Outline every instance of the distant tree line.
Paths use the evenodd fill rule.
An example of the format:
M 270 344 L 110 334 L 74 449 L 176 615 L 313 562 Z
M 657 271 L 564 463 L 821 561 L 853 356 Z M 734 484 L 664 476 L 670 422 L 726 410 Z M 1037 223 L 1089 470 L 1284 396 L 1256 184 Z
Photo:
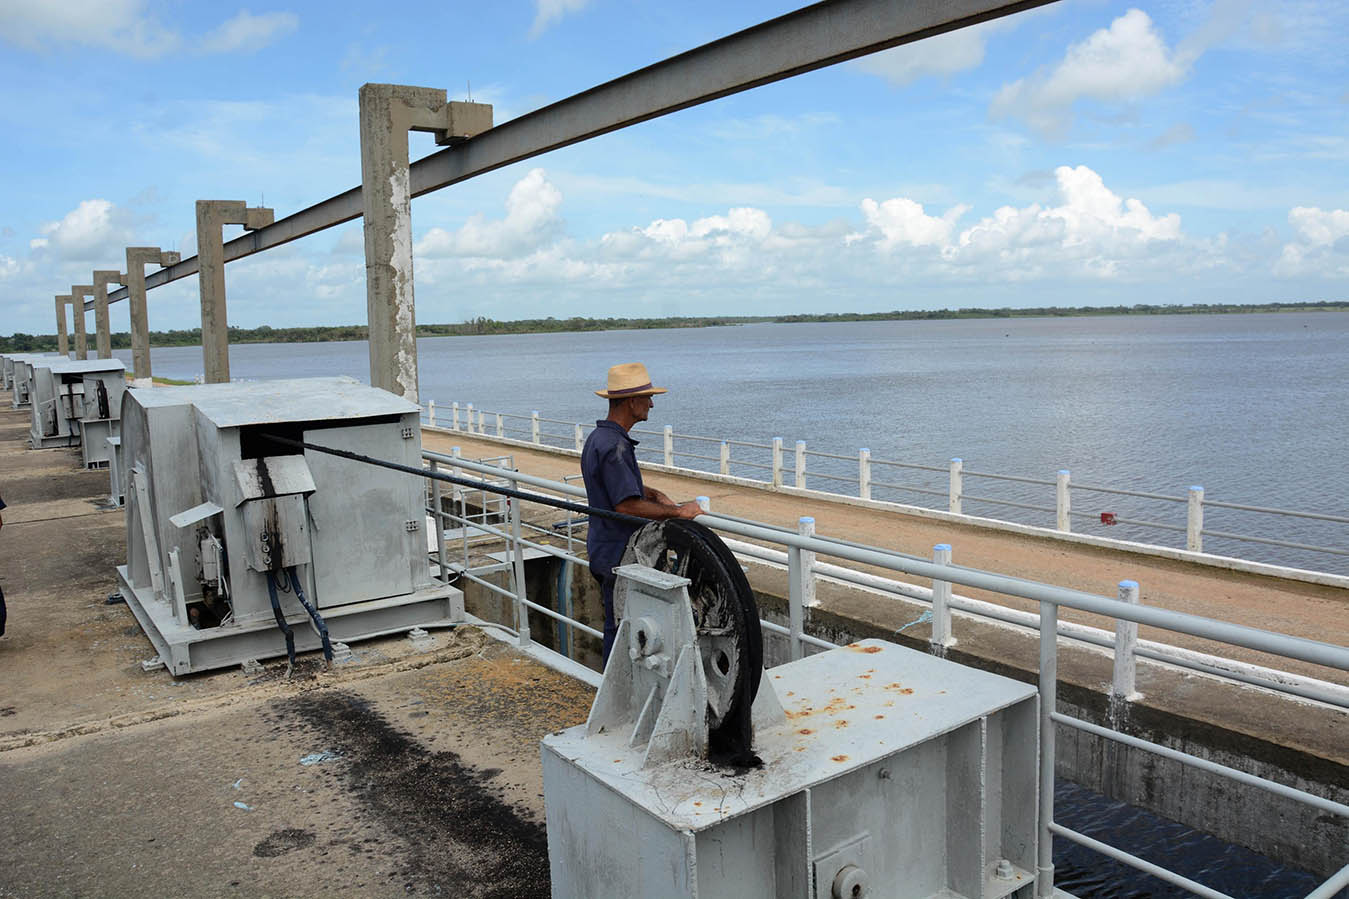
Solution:
M 886 312 L 799 314 L 794 315 L 637 318 L 549 318 L 503 321 L 482 317 L 455 324 L 418 324 L 418 337 L 456 336 L 731 326 L 754 323 L 781 323 L 1053 317 L 1141 315 L 1174 315 L 1334 310 L 1349 309 L 1348 301 L 1317 301 L 1313 302 L 1278 302 L 1252 305 L 1211 304 L 1054 307 L 986 309 L 896 310 Z M 230 343 L 291 343 L 366 340 L 369 329 L 364 325 L 275 328 L 266 325 L 255 328 L 229 327 Z M 57 350 L 56 334 L 33 335 L 17 332 L 8 337 L 0 336 L 0 352 L 48 352 Z M 201 344 L 200 328 L 150 332 L 151 346 L 192 346 Z M 113 349 L 131 348 L 129 332 L 117 332 L 110 335 Z M 91 350 L 95 339 L 92 334 L 88 337 Z

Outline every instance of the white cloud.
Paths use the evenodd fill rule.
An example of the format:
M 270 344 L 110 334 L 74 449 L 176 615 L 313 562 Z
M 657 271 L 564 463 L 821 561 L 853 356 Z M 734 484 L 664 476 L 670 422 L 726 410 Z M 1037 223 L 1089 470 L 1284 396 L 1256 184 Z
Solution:
M 956 221 L 967 211 L 968 207 L 961 205 L 951 208 L 941 218 L 925 215 L 922 205 L 908 198 L 896 197 L 879 203 L 868 197 L 861 202 L 861 208 L 868 225 L 882 235 L 880 243 L 881 248 L 887 250 L 901 245 L 920 246 L 942 246 L 947 244 Z M 861 235 L 855 235 L 852 239 L 857 240 Z
M 67 44 L 90 46 L 143 59 L 154 58 L 173 52 L 180 46 L 181 40 L 177 33 L 165 27 L 146 11 L 142 0 L 4 0 L 0 4 L 0 38 L 26 49 L 40 51 Z
M 506 201 L 506 215 L 504 219 L 490 221 L 477 214 L 453 234 L 438 227 L 430 229 L 415 246 L 416 254 L 430 258 L 518 256 L 530 252 L 560 233 L 562 222 L 558 214 L 562 201 L 562 193 L 547 180 L 543 169 L 533 169 L 513 187 Z
M 1349 210 L 1323 210 L 1317 207 L 1295 207 L 1289 212 L 1288 220 L 1295 232 L 1295 239 L 1284 246 L 1275 270 L 1277 274 L 1285 276 L 1308 275 L 1320 275 L 1326 277 L 1349 277 Z
M 120 258 L 126 246 L 131 245 L 134 232 L 129 216 L 106 199 L 91 199 L 83 201 L 59 220 L 45 223 L 38 228 L 41 236 L 30 240 L 30 247 L 35 255 L 46 255 L 61 261 L 104 262 Z
M 236 16 L 222 23 L 203 37 L 200 44 L 200 50 L 205 53 L 256 52 L 279 38 L 296 30 L 299 24 L 298 16 L 290 12 L 271 12 L 255 15 L 243 8 Z
M 978 67 L 984 61 L 987 36 L 996 29 L 1007 27 L 1007 20 L 994 20 L 907 44 L 861 58 L 854 63 L 857 68 L 882 77 L 896 86 L 904 86 L 924 76 L 947 76 Z
M 1062 61 L 1055 67 L 1005 85 L 993 99 L 991 110 L 996 117 L 1020 117 L 1038 130 L 1051 135 L 1062 134 L 1069 122 L 1074 105 L 1080 100 L 1089 99 L 1115 103 L 1134 102 L 1155 94 L 1183 80 L 1204 44 L 1197 43 L 1185 51 L 1169 50 L 1147 14 L 1137 9 L 1130 9 L 1107 28 L 1098 30 L 1084 41 L 1070 47 Z
M 530 38 L 535 38 L 552 25 L 568 14 L 578 12 L 590 4 L 590 0 L 536 0 L 536 15 L 529 33 Z

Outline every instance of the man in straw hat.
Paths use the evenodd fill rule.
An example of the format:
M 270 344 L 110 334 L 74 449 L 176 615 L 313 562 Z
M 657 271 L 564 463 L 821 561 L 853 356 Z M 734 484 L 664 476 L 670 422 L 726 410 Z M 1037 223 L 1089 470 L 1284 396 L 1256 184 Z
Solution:
M 667 393 L 666 389 L 653 386 L 646 368 L 640 362 L 612 366 L 608 372 L 607 389 L 594 392 L 609 401 L 608 418 L 599 421 L 585 443 L 580 459 L 589 506 L 654 520 L 695 517 L 702 511 L 696 502 L 677 504 L 660 491 L 644 485 L 634 452 L 638 443 L 628 432 L 637 422 L 646 421 L 653 404 L 652 396 Z M 619 564 L 630 537 L 639 525 L 594 516 L 590 519 L 587 536 L 587 548 L 591 572 L 601 584 L 605 615 L 603 662 L 607 663 L 617 630 L 613 607 L 614 567 Z

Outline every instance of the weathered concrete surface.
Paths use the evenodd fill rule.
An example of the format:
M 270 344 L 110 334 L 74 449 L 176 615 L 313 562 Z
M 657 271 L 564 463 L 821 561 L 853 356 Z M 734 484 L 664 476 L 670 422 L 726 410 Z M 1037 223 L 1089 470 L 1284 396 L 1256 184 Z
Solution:
M 472 628 L 436 632 L 434 651 L 420 655 L 401 637 L 356 643 L 356 662 L 323 673 L 314 654 L 302 657 L 295 678 L 286 681 L 284 663 L 271 665 L 257 678 L 230 671 L 179 679 L 139 667 L 154 652 L 125 605 L 104 604 L 125 551 L 123 515 L 96 508 L 107 491 L 107 472 L 84 472 L 76 452 L 27 450 L 27 413 L 0 412 L 0 484 L 7 504 L 0 536 L 0 577 L 10 611 L 7 634 L 0 638 L 0 797 L 0 897 L 95 896 L 317 896 L 334 894 L 547 897 L 548 883 L 537 743 L 542 734 L 583 721 L 592 697 L 587 687 L 530 661 Z M 338 757 L 307 767 L 300 758 L 327 750 Z
M 86 310 L 84 304 L 85 297 L 93 296 L 94 289 L 92 285 L 72 285 L 71 290 L 72 310 L 74 318 L 74 328 L 75 360 L 86 360 L 88 356 Z
M 444 89 L 368 83 L 359 88 L 363 221 L 366 268 L 371 384 L 417 403 L 418 388 L 409 161 L 408 131 L 433 132 L 441 145 L 469 137 L 492 127 L 491 105 L 448 101 Z
M 113 283 L 124 285 L 127 276 L 116 270 L 94 270 L 93 275 L 95 314 L 96 346 L 98 359 L 112 358 L 110 334 L 110 319 L 108 299 L 108 284 Z
M 152 373 L 144 266 L 151 264 L 166 266 L 176 264 L 182 259 L 179 253 L 162 251 L 157 247 L 127 247 L 126 252 L 126 286 L 128 295 L 132 354 L 132 370 L 136 377 L 130 386 L 150 386 L 152 382 Z
M 69 352 L 69 343 L 67 319 L 65 309 L 71 302 L 73 298 L 69 295 L 56 295 L 55 300 L 55 305 L 58 347 L 58 352 L 65 357 Z
M 272 209 L 261 207 L 248 207 L 244 201 L 219 201 L 197 200 L 196 205 L 196 230 L 198 250 L 204 377 L 206 383 L 228 383 L 230 379 L 228 351 L 228 322 L 226 298 L 222 228 L 226 224 L 241 224 L 248 230 L 254 230 L 272 223 L 275 214 Z

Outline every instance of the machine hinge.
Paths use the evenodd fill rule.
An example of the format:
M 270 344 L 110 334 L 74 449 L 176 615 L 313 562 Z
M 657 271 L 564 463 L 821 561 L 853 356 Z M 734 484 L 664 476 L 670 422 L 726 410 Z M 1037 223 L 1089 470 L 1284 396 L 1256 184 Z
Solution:
M 405 528 L 407 532 L 415 532 L 419 530 L 421 526 L 421 522 L 417 520 L 407 520 L 405 523 Z
M 403 439 L 410 439 L 414 437 L 414 429 L 411 427 L 402 427 L 401 434 Z

